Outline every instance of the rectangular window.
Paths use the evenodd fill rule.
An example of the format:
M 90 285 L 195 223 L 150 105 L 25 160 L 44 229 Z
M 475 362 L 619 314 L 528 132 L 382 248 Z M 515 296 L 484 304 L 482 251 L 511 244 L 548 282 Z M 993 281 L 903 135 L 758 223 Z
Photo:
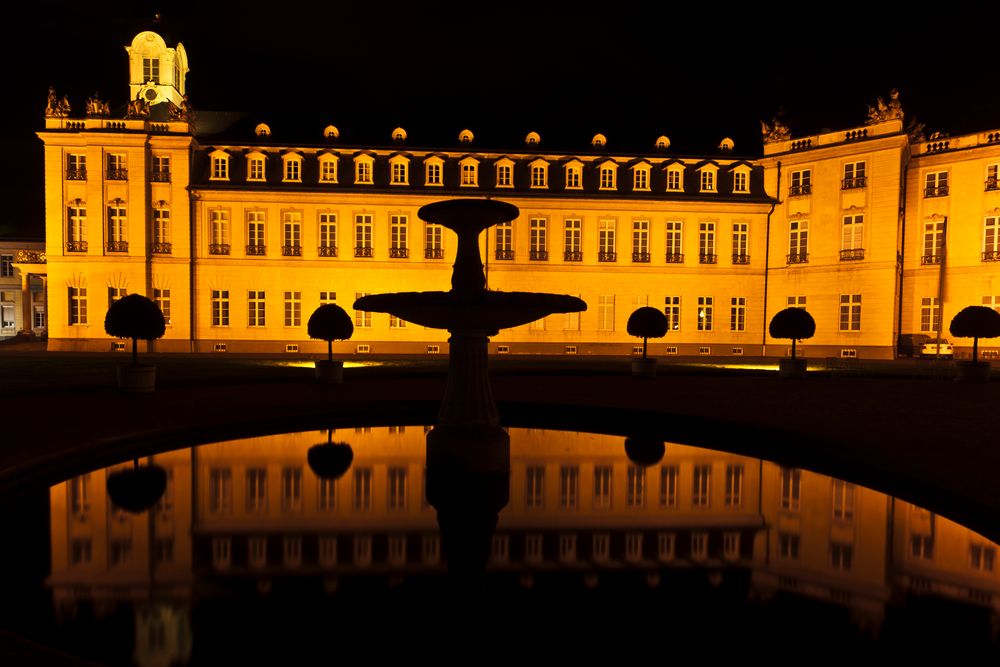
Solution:
M 388 492 L 387 505 L 390 510 L 401 510 L 406 509 L 407 505 L 408 485 L 408 470 L 404 467 L 394 467 L 388 468 Z
M 108 307 L 110 308 L 114 303 L 122 298 L 127 295 L 127 290 L 123 288 L 108 287 Z
M 649 245 L 649 221 L 643 220 L 633 221 L 632 250 L 632 262 L 650 262 Z
M 108 206 L 108 221 L 107 250 L 110 252 L 127 252 L 127 231 L 126 224 L 127 218 L 125 206 Z
M 283 239 L 282 254 L 285 256 L 301 256 L 301 212 L 297 211 L 287 211 L 283 213 Z
M 600 178 L 600 189 L 602 190 L 615 189 L 616 185 L 615 180 L 615 169 L 608 167 L 602 167 L 599 172 Z
M 497 166 L 497 187 L 512 187 L 512 165 L 503 164 Z
M 600 295 L 598 305 L 598 331 L 614 331 L 614 325 L 615 295 Z
M 633 190 L 649 190 L 649 170 L 642 168 L 636 168 L 633 174 Z
M 146 83 L 151 82 L 156 84 L 160 83 L 160 59 L 152 57 L 143 57 L 142 61 L 143 65 L 143 82 Z
M 394 315 L 390 314 L 389 319 L 389 325 L 390 329 L 397 329 L 406 327 L 406 321 Z
M 320 305 L 324 305 L 328 303 L 336 303 L 336 292 L 330 291 L 321 291 L 319 294 Z
M 925 177 L 924 197 L 932 197 L 945 196 L 949 194 L 948 172 L 946 171 L 927 173 Z
M 408 166 L 406 162 L 398 161 L 393 163 L 392 162 L 391 175 L 391 184 L 404 185 L 408 183 Z
M 842 189 L 849 189 L 866 187 L 866 164 L 863 160 L 858 162 L 846 163 L 844 166 L 844 178 L 842 184 Z
M 716 264 L 717 258 L 715 244 L 715 222 L 701 222 L 699 225 L 699 262 L 703 264 Z
M 683 263 L 682 231 L 683 223 L 679 221 L 666 221 L 666 263 Z
M 933 333 L 941 331 L 941 315 L 939 299 L 936 297 L 924 297 L 921 299 L 920 322 L 920 332 Z
M 531 188 L 547 188 L 547 167 L 542 165 L 536 165 L 531 167 Z
M 582 221 L 579 219 L 566 219 L 564 222 L 564 261 L 582 261 Z
M 730 508 L 742 506 L 743 498 L 743 488 L 744 466 L 740 464 L 729 464 L 726 468 L 725 505 Z
M 703 192 L 715 191 L 715 172 L 709 169 L 705 169 L 700 172 L 700 190 Z
M 406 258 L 408 255 L 408 217 L 404 215 L 395 214 L 390 216 L 390 258 Z
M 864 215 L 848 215 L 843 217 L 842 233 L 840 259 L 844 261 L 859 260 L 864 258 L 863 241 Z
M 356 328 L 371 328 L 372 324 L 372 315 L 370 311 L 365 311 L 355 310 L 355 321 L 354 323 Z M 370 293 L 364 292 L 356 292 L 356 300 L 368 295 Z
M 441 165 L 437 163 L 428 163 L 426 166 L 426 176 L 425 180 L 427 185 L 442 185 L 442 172 Z
M 682 170 L 678 169 L 669 169 L 667 172 L 667 185 L 666 187 L 667 191 L 682 191 Z
M 85 252 L 87 249 L 87 231 L 86 218 L 87 216 L 85 207 L 74 206 L 68 208 L 67 249 L 68 252 Z
M 430 259 L 444 259 L 443 242 L 443 227 L 440 225 L 428 223 L 425 228 L 425 258 Z
M 579 482 L 579 466 L 564 466 L 560 467 L 560 507 L 564 509 L 576 509 L 578 506 Z
M 284 291 L 284 326 L 289 327 L 297 327 L 301 326 L 301 291 Z
M 229 290 L 212 290 L 211 295 L 212 321 L 212 326 L 229 326 Z
M 853 295 L 840 295 L 840 331 L 860 331 L 861 319 L 861 294 Z
M 79 288 L 69 287 L 69 325 L 85 325 L 88 323 L 87 304 L 87 288 Z
M 156 182 L 169 182 L 171 173 L 169 156 L 154 156 L 152 163 L 151 181 Z
M 370 214 L 357 214 L 355 217 L 355 257 L 371 257 L 373 250 L 372 242 L 373 240 L 373 216 Z
M 676 507 L 677 503 L 677 488 L 679 471 L 677 465 L 663 465 L 660 470 L 660 499 L 659 503 L 661 507 L 668 508 Z
M 580 331 L 580 312 L 571 312 L 566 314 L 566 318 L 564 324 L 564 330 L 569 331 Z M 577 298 L 581 298 L 581 295 L 577 294 Z
M 282 510 L 286 512 L 296 512 L 302 510 L 302 469 L 289 467 L 282 470 Z
M 108 154 L 107 159 L 107 180 L 127 180 L 126 156 L 123 154 Z
M 356 183 L 361 184 L 370 184 L 373 182 L 372 177 L 372 163 L 366 160 L 360 160 L 355 163 L 356 169 Z
M 789 223 L 789 247 L 788 264 L 804 263 L 808 261 L 808 221 L 804 220 L 794 220 Z
M 993 216 L 985 217 L 983 243 L 982 261 L 1000 261 L 1000 235 L 997 234 L 1000 229 L 1000 217 Z
M 477 164 L 473 163 L 468 163 L 461 165 L 461 186 L 476 186 L 478 174 L 477 171 Z
M 695 465 L 693 472 L 692 503 L 693 507 L 708 507 L 710 502 L 710 489 L 711 469 L 711 465 Z
M 938 264 L 942 263 L 944 251 L 945 237 L 945 221 L 924 222 L 923 241 L 923 254 L 920 261 L 922 265 Z
M 229 211 L 220 209 L 213 209 L 210 214 L 210 237 L 209 254 L 214 255 L 228 255 L 230 251 L 229 222 Z
M 680 327 L 680 296 L 667 296 L 665 299 L 664 313 L 667 319 L 667 331 L 679 331 Z
M 598 261 L 611 262 L 616 261 L 616 220 L 610 219 L 605 219 L 599 221 L 599 244 Z
M 996 164 L 987 166 L 987 176 L 985 184 L 985 189 L 987 191 L 1000 189 L 1000 179 L 998 179 L 998 173 L 1000 173 L 1000 165 Z
M 996 557 L 996 550 L 994 546 L 985 544 L 974 544 L 970 544 L 970 565 L 972 569 L 991 573 L 994 569 Z
M 159 308 L 162 313 L 167 326 L 171 325 L 171 289 L 165 289 L 153 288 L 153 300 Z
M 513 242 L 512 238 L 513 232 L 513 226 L 511 221 L 496 224 L 495 241 L 495 247 L 496 259 L 501 260 L 512 260 L 514 257 Z
M 246 472 L 246 510 L 249 512 L 263 512 L 267 510 L 267 470 L 264 468 L 248 468 Z
M 748 243 L 748 235 L 749 223 L 733 223 L 732 230 L 732 249 L 733 256 L 732 258 L 733 264 L 749 264 Z
M 627 467 L 626 484 L 626 507 L 639 508 L 644 507 L 645 503 L 645 468 L 639 466 L 631 465 Z
M 748 181 L 748 173 L 744 171 L 738 171 L 733 174 L 734 182 L 733 191 L 736 193 L 745 193 L 749 192 Z
M 983 296 L 982 299 L 982 305 L 1000 312 L 1000 296 Z
M 547 245 L 547 220 L 544 218 L 531 218 L 529 222 L 530 226 L 529 229 L 530 237 L 529 260 L 544 261 L 548 260 Z
M 731 331 L 736 331 L 740 332 L 745 331 L 746 311 L 746 297 L 732 297 L 731 302 L 731 318 L 730 325 Z
M 153 213 L 152 246 L 151 250 L 155 254 L 170 254 L 171 250 L 170 235 L 170 210 L 166 208 L 154 208 L 152 212 Z
M 789 195 L 791 196 L 811 194 L 811 170 L 792 171 L 790 177 Z
M 71 154 L 67 156 L 67 171 L 66 176 L 67 180 L 86 180 L 86 155 L 82 154 Z
M 841 480 L 832 480 L 832 494 L 833 518 L 838 520 L 849 521 L 854 519 L 856 487 L 852 484 Z
M 373 475 L 373 470 L 370 468 L 358 468 L 354 469 L 353 509 L 366 511 L 372 509 Z
M 301 181 L 301 161 L 298 159 L 287 159 L 284 164 L 284 181 L 289 182 L 297 182 Z
M 834 569 L 848 571 L 852 569 L 853 551 L 853 546 L 851 545 L 834 542 L 830 544 L 830 553 L 831 565 Z
M 318 485 L 317 494 L 318 509 L 321 511 L 329 511 L 335 509 L 336 505 L 336 480 L 328 478 L 317 478 Z
M 13 263 L 14 255 L 2 254 L 4 255 L 0 255 L 0 277 L 13 277 L 14 273 Z
M 217 156 L 212 158 L 212 173 L 211 180 L 228 180 L 229 176 L 229 156 Z
M 780 474 L 781 492 L 780 502 L 782 510 L 798 511 L 800 506 L 801 486 L 801 470 L 792 468 L 781 468 Z
M 246 247 L 247 255 L 264 255 L 266 252 L 265 239 L 265 211 L 247 211 L 247 245 Z
M 612 466 L 599 465 L 594 468 L 594 498 L 593 502 L 594 508 L 603 509 L 610 509 L 612 504 Z
M 568 167 L 566 173 L 566 189 L 581 189 L 581 171 L 579 167 Z
M 333 213 L 319 213 L 319 244 L 318 253 L 320 257 L 337 257 L 337 215 Z
M 714 297 L 698 297 L 697 331 L 713 331 L 713 311 Z
M 544 503 L 544 478 L 545 469 L 541 466 L 528 466 L 526 469 L 526 494 L 525 505 L 526 509 L 539 509 L 543 507 Z
M 799 556 L 800 536 L 792 533 L 778 532 L 778 553 L 780 558 L 791 560 L 797 560 Z
M 263 327 L 266 325 L 265 312 L 265 291 L 248 291 L 248 327 Z
M 911 535 L 911 555 L 915 558 L 929 560 L 933 558 L 933 537 L 929 535 Z
M 325 159 L 320 162 L 320 181 L 326 183 L 337 183 L 337 160 L 333 159 Z

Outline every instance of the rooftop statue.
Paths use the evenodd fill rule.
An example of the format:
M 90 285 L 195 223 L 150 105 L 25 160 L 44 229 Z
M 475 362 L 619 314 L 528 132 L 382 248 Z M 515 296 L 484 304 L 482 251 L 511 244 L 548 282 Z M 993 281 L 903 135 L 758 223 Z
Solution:
M 137 93 L 136 98 L 128 103 L 126 114 L 126 118 L 132 119 L 141 118 L 148 118 L 150 110 L 149 103 L 143 99 L 140 94 Z
M 790 138 L 790 129 L 775 117 L 770 125 L 761 120 L 761 127 L 764 143 L 769 143 L 787 140 Z
M 67 97 L 65 95 L 60 101 L 57 97 L 54 88 L 50 86 L 48 91 L 47 104 L 45 112 L 46 117 L 64 118 L 69 116 L 70 112 L 70 105 Z
M 182 99 L 180 107 L 171 102 L 168 107 L 169 119 L 173 121 L 186 121 L 190 122 L 194 120 L 195 115 L 193 109 L 190 104 L 188 96 L 185 94 Z
M 904 115 L 899 98 L 899 92 L 894 88 L 890 93 L 890 100 L 887 106 L 882 97 L 877 98 L 875 106 L 868 106 L 868 119 L 866 123 L 870 125 L 881 122 L 894 119 L 903 120 Z
M 96 93 L 86 101 L 86 117 L 107 117 L 110 115 L 110 111 L 108 103 L 100 99 L 97 93 Z

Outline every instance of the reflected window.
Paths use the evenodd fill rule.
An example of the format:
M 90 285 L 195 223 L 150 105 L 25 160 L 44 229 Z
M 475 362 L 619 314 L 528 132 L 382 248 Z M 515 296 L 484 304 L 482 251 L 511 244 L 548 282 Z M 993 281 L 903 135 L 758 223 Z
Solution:
M 658 536 L 658 558 L 662 561 L 670 561 L 674 559 L 676 547 L 676 533 L 660 533 Z
M 856 489 L 855 485 L 839 480 L 833 480 L 833 518 L 840 520 L 849 521 L 854 519 L 855 511 L 855 501 Z
M 740 554 L 740 534 L 737 532 L 728 532 L 723 534 L 723 555 L 725 559 L 730 560 L 738 559 Z
M 539 509 L 543 507 L 544 503 L 544 475 L 545 469 L 541 466 L 529 466 L 526 470 L 526 499 L 525 503 L 526 509 Z
M 676 507 L 677 501 L 677 491 L 678 469 L 676 465 L 670 466 L 662 466 L 660 470 L 660 507 Z
M 209 509 L 210 513 L 224 514 L 231 512 L 232 506 L 232 479 L 231 470 L 227 468 L 211 468 L 209 474 Z
M 267 540 L 263 537 L 255 537 L 248 540 L 248 562 L 251 567 L 265 567 L 267 563 Z
M 89 473 L 70 479 L 70 505 L 72 513 L 77 516 L 85 514 L 89 511 L 90 507 L 89 500 L 89 488 L 90 478 Z
M 800 535 L 789 533 L 778 533 L 778 553 L 781 558 L 794 560 L 798 559 L 799 555 Z
M 388 506 L 390 510 L 398 510 L 405 509 L 407 505 L 407 469 L 402 467 L 390 467 L 388 471 Z
M 505 563 L 509 561 L 509 536 L 505 535 L 495 535 L 492 541 L 491 556 L 491 560 L 496 563 Z
M 625 537 L 625 556 L 627 561 L 634 562 L 642 560 L 643 554 L 643 533 L 627 533 Z
M 372 556 L 372 539 L 370 535 L 355 536 L 353 547 L 354 564 L 358 565 L 370 565 Z
M 853 545 L 832 542 L 830 546 L 830 550 L 831 566 L 835 569 L 846 571 L 851 570 L 853 557 Z
M 154 545 L 155 560 L 157 564 L 164 564 L 173 562 L 173 549 L 174 543 L 173 538 L 157 538 Z
M 781 479 L 781 508 L 785 510 L 798 511 L 800 506 L 801 482 L 801 471 L 798 469 L 782 468 L 780 473 Z
M 267 508 L 267 472 L 265 468 L 248 468 L 246 475 L 246 508 L 248 512 L 264 512 Z
M 302 555 L 302 541 L 301 537 L 285 537 L 283 541 L 283 562 L 286 567 L 297 567 L 301 565 Z
M 74 565 L 83 565 L 91 562 L 92 556 L 92 544 L 90 538 L 79 538 L 71 540 L 71 563 Z
M 283 511 L 290 512 L 300 511 L 302 508 L 302 468 L 285 468 L 282 472 L 282 507 Z
M 212 558 L 213 566 L 218 569 L 228 568 L 231 562 L 231 543 L 229 538 L 213 538 L 212 543 Z
M 744 465 L 727 465 L 726 472 L 726 478 L 725 501 L 726 507 L 738 507 L 742 506 L 743 481 Z
M 696 532 L 691 534 L 691 558 L 696 561 L 706 559 L 708 554 L 708 532 Z
M 706 507 L 709 505 L 710 491 L 711 465 L 696 465 L 693 472 L 692 503 L 693 507 Z
M 110 545 L 110 562 L 111 566 L 116 567 L 126 566 L 131 563 L 132 557 L 132 544 L 131 539 L 112 539 Z
M 331 479 L 327 479 L 319 478 L 318 483 L 317 495 L 318 503 L 318 509 L 321 511 L 329 511 L 335 509 L 335 480 Z
M 644 506 L 645 496 L 645 468 L 637 466 L 629 465 L 627 472 L 626 497 L 626 503 L 628 507 L 636 508 L 640 508 Z
M 576 559 L 576 554 L 577 536 L 574 534 L 562 534 L 559 538 L 559 557 L 562 562 L 574 562 Z
M 987 572 L 993 572 L 995 563 L 996 554 L 996 550 L 994 546 L 985 544 L 970 544 L 970 564 L 972 569 Z
M 544 558 L 543 545 L 543 535 L 539 534 L 530 534 L 525 536 L 525 561 L 531 563 L 538 563 L 542 562 Z
M 401 565 L 406 563 L 407 549 L 406 545 L 407 543 L 405 535 L 391 535 L 388 539 L 388 559 L 391 564 L 396 565 Z
M 333 566 L 337 564 L 337 538 L 334 536 L 319 537 L 318 548 L 318 558 L 320 565 L 328 567 Z
M 594 508 L 607 509 L 611 507 L 612 503 L 612 466 L 595 466 L 594 475 Z
M 928 535 L 913 535 L 910 542 L 911 548 L 911 555 L 916 558 L 929 560 L 933 558 L 933 547 L 934 541 L 932 536 Z
M 578 496 L 579 466 L 562 466 L 560 469 L 560 507 L 564 509 L 576 509 L 578 506 Z
M 372 509 L 372 496 L 373 472 L 371 468 L 359 468 L 354 470 L 354 509 L 366 511 Z
M 441 546 L 439 535 L 424 535 L 422 539 L 422 559 L 425 565 L 435 565 L 440 562 Z
M 605 533 L 595 533 L 593 536 L 593 560 L 597 562 L 606 562 L 610 556 L 610 536 Z

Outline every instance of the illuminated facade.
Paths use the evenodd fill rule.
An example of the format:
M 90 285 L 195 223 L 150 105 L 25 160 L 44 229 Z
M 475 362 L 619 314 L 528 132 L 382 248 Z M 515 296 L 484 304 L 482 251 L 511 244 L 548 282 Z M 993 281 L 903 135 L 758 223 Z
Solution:
M 46 273 L 44 243 L 38 240 L 16 239 L 0 239 L 0 340 L 11 338 L 21 333 L 44 335 L 47 327 L 46 302 Z
M 257 119 L 190 111 L 184 89 L 187 57 L 181 44 L 170 49 L 155 32 L 137 34 L 129 48 L 131 101 L 123 118 L 111 118 L 106 104 L 93 97 L 83 118 L 51 94 L 45 124 L 46 252 L 49 260 L 50 349 L 105 350 L 112 345 L 100 326 L 109 303 L 127 292 L 141 292 L 159 302 L 168 320 L 167 335 L 155 344 L 159 351 L 322 352 L 323 343 L 307 339 L 304 323 L 316 306 L 335 300 L 349 312 L 357 296 L 369 293 L 447 289 L 454 242 L 449 233 L 417 219 L 419 206 L 451 197 L 497 197 L 520 207 L 519 219 L 485 232 L 480 242 L 491 290 L 542 290 L 577 295 L 589 304 L 586 313 L 553 316 L 494 336 L 491 353 L 626 354 L 638 343 L 625 332 L 627 317 L 637 306 L 663 307 L 671 327 L 651 348 L 653 354 L 735 355 L 786 354 L 787 345 L 766 336 L 766 322 L 787 305 L 805 306 L 817 320 L 817 335 L 805 345 L 809 356 L 892 357 L 899 333 L 934 333 L 966 304 L 1000 305 L 997 281 L 1000 131 L 931 142 L 910 138 L 897 99 L 871 110 L 865 126 L 793 139 L 782 125 L 766 128 L 763 157 L 738 159 L 728 138 L 714 155 L 675 156 L 666 137 L 652 141 L 646 153 L 616 153 L 602 134 L 577 152 L 551 151 L 534 131 L 517 147 L 484 147 L 465 129 L 451 146 L 416 147 L 399 127 L 380 145 L 352 145 L 337 127 L 271 127 Z M 446 335 L 381 314 L 355 312 L 354 340 L 334 345 L 339 352 L 446 353 Z

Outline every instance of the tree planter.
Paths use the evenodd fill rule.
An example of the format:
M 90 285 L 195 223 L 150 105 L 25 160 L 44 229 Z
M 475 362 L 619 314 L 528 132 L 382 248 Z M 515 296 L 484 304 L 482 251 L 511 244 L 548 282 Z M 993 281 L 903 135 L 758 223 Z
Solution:
M 343 361 L 337 360 L 332 361 L 326 360 L 316 360 L 315 365 L 316 381 L 323 384 L 338 384 L 343 382 Z
M 632 375 L 636 377 L 656 377 L 656 366 L 657 360 L 654 358 L 636 358 L 631 360 Z
M 153 393 L 155 389 L 156 371 L 156 366 L 127 366 L 119 365 L 117 368 L 117 377 L 119 390 L 125 393 Z
M 989 361 L 959 361 L 956 363 L 957 371 L 957 381 L 964 382 L 986 382 L 989 380 L 991 367 Z
M 799 358 L 783 358 L 779 360 L 779 377 L 784 378 L 804 378 L 806 374 L 807 364 L 807 360 Z

